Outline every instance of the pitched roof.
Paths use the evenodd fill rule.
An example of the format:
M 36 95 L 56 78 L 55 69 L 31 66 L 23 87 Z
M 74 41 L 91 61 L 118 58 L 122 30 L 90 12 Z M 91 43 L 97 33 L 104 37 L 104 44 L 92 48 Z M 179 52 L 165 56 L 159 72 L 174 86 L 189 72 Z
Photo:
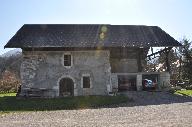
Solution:
M 5 48 L 32 48 L 55 47 L 66 47 L 64 48 L 71 47 L 75 48 L 78 47 L 85 48 L 101 46 L 106 47 L 162 47 L 181 46 L 181 44 L 168 34 L 159 27 L 157 26 L 132 25 L 120 25 L 86 24 L 27 24 L 22 26 L 19 30 L 9 41 L 5 46 Z

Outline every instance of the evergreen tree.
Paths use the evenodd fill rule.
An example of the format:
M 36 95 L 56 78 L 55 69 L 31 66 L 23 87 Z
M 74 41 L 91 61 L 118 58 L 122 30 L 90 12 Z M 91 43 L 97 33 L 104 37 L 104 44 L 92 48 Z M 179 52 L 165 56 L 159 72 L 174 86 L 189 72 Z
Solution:
M 190 83 L 192 83 L 192 49 L 191 45 L 192 47 L 192 41 L 191 43 L 188 39 L 184 38 L 181 42 L 183 46 L 184 47 L 180 47 L 179 50 L 179 51 L 182 56 L 182 78 L 185 80 L 189 80 Z

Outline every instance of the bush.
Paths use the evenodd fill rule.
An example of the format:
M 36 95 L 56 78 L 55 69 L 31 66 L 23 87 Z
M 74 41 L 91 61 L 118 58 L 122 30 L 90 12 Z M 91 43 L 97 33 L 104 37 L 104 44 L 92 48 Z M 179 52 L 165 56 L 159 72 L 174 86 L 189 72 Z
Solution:
M 186 90 L 192 90 L 192 85 L 188 86 L 187 85 Z
M 173 88 L 172 88 L 168 91 L 173 94 L 173 92 L 174 94 L 176 90 Z
M 175 91 L 180 90 L 183 88 L 179 86 L 175 86 L 177 87 L 173 87 L 169 89 L 170 94 L 171 93 L 175 93 Z
M 1 80 L 0 83 L 0 93 L 14 92 L 17 92 L 18 87 L 20 84 L 20 82 L 18 81 L 11 81 Z
M 12 72 L 8 70 L 5 70 L 2 74 L 2 76 L 0 82 L 0 93 L 15 92 L 17 92 L 18 86 L 20 86 L 20 79 L 18 79 L 15 73 L 16 72 Z

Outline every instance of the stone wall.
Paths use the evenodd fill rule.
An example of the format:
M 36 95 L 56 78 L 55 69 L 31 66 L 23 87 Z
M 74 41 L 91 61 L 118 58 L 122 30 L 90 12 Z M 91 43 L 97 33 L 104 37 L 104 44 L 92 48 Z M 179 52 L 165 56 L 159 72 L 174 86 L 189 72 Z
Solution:
M 118 89 L 118 77 L 116 73 L 112 73 L 111 76 L 111 81 L 112 89 Z
M 62 78 L 69 78 L 73 80 L 74 86 L 74 96 L 89 95 L 106 95 L 114 89 L 118 88 L 118 74 L 129 74 L 133 75 L 133 74 L 137 75 L 137 90 L 141 90 L 142 86 L 142 72 L 138 74 L 138 67 L 136 59 L 121 59 L 118 61 L 116 58 L 110 58 L 110 52 L 107 50 L 91 50 L 87 51 L 23 51 L 23 61 L 21 65 L 21 75 L 22 83 L 21 92 L 21 96 L 25 96 L 27 91 L 34 89 L 38 89 L 44 92 L 41 92 L 42 96 L 47 97 L 59 97 L 59 83 Z M 160 87 L 165 87 L 169 86 L 170 76 L 168 72 L 161 72 L 159 76 Z M 72 55 L 72 67 L 65 67 L 63 64 L 64 60 L 63 60 L 65 52 Z M 87 75 L 87 73 L 90 77 L 91 81 L 91 88 L 82 88 L 82 79 L 83 75 Z M 111 66 L 114 70 L 114 68 L 118 63 L 115 73 L 111 73 Z M 116 59 L 114 63 L 113 59 Z
M 162 89 L 170 88 L 170 73 L 168 72 L 161 72 L 159 78 L 160 80 L 160 84 L 159 88 Z
M 142 74 L 137 74 L 136 83 L 137 91 L 141 91 L 143 89 L 142 84 Z
M 103 95 L 108 94 L 108 91 L 110 91 L 111 85 L 110 77 L 111 75 L 111 69 L 109 59 L 110 52 L 106 50 L 99 50 L 97 51 L 65 51 L 67 52 L 61 51 L 23 51 L 23 61 L 21 67 L 21 75 L 22 83 L 21 92 L 21 96 L 24 96 L 26 92 L 31 89 L 39 89 L 44 90 L 43 96 L 51 97 L 55 97 L 59 96 L 59 81 L 63 78 L 67 77 L 72 79 L 74 83 L 74 96 L 83 95 Z M 69 68 L 63 67 L 63 56 L 66 52 L 72 54 L 72 61 L 73 65 Z M 92 87 L 90 88 L 82 88 L 81 82 L 83 74 L 89 74 L 91 79 Z

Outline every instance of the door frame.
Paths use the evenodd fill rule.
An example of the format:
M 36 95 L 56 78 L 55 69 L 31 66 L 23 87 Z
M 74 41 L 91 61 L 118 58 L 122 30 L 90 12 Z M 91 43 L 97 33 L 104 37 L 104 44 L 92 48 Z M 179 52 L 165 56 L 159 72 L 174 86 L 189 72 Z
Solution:
M 72 76 L 68 75 L 62 75 L 57 81 L 57 95 L 59 98 L 60 94 L 60 81 L 64 78 L 70 78 L 73 82 L 74 87 L 73 96 L 77 96 L 77 90 L 76 85 L 76 81 Z

